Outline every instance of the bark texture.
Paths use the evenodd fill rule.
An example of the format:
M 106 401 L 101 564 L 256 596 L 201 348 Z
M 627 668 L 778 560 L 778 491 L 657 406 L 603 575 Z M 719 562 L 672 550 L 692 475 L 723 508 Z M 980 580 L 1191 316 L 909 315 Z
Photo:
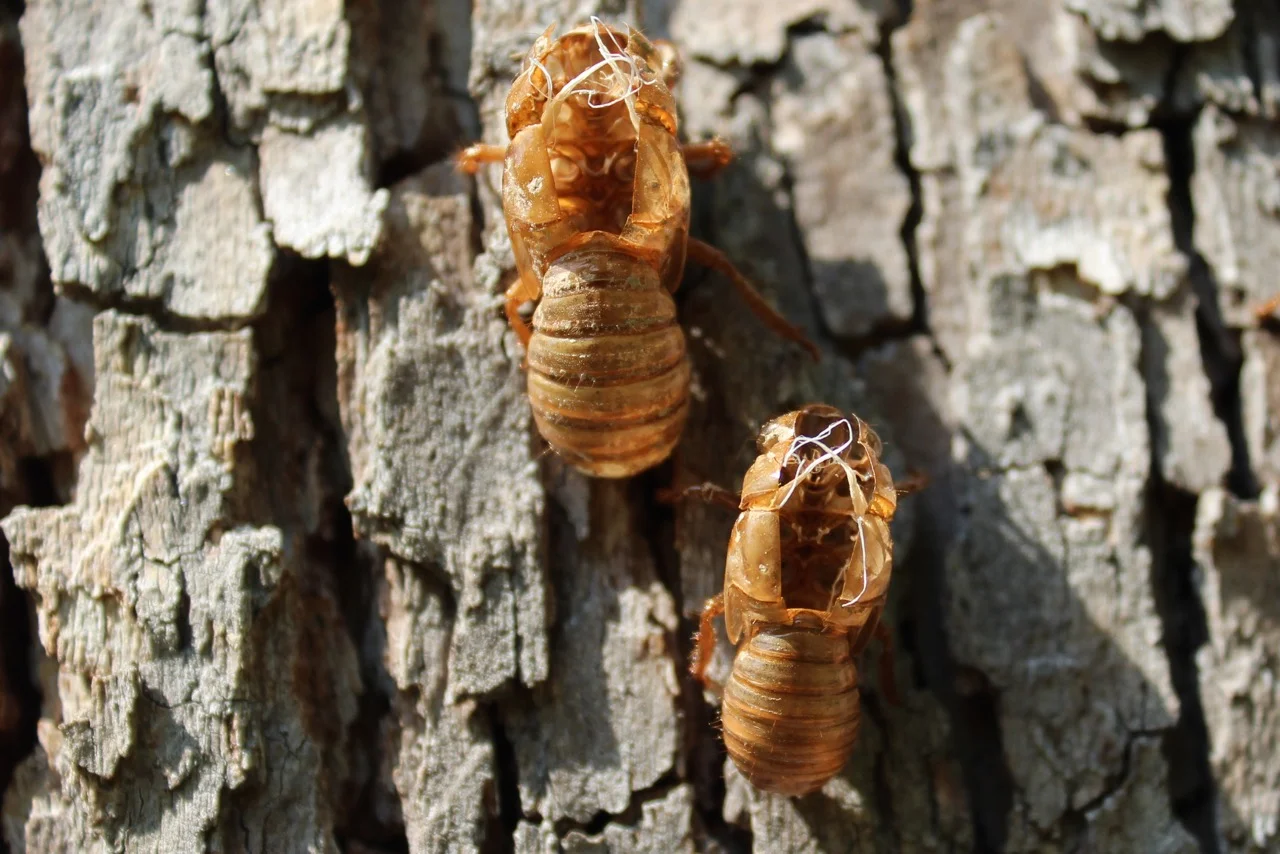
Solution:
M 1274 294 L 1280 239 L 1280 13 L 1263 0 L 707 0 L 422 0 L 7 1 L 0 5 L 0 552 L 0 844 L 13 851 L 521 852 L 1269 852 L 1280 846 L 1280 327 L 1256 320 L 1251 307 Z M 557 461 L 532 431 L 517 343 L 502 317 L 500 294 L 514 266 L 492 169 L 466 180 L 446 160 L 465 141 L 503 142 L 505 90 L 536 33 L 595 15 L 636 23 L 682 49 L 682 133 L 727 138 L 740 156 L 719 179 L 695 187 L 694 233 L 718 245 L 824 348 L 820 365 L 766 332 L 721 279 L 692 267 L 678 297 L 696 371 L 690 424 L 673 463 L 628 482 L 589 481 Z M 819 793 L 796 800 L 758 794 L 724 758 L 709 698 L 685 673 L 700 604 L 718 590 L 732 516 L 713 506 L 658 504 L 657 488 L 706 480 L 737 486 L 762 421 L 810 400 L 854 409 L 882 432 L 893 472 L 923 471 L 930 486 L 902 503 L 890 615 L 902 704 L 864 675 L 863 734 L 848 767 Z M 725 678 L 732 651 L 722 643 L 711 673 Z

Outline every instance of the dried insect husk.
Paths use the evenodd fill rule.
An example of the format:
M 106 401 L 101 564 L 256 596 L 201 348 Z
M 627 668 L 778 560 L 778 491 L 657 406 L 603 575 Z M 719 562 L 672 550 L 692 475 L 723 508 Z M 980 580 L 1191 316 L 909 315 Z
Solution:
M 750 782 L 761 790 L 798 796 L 819 788 L 842 768 L 857 737 L 859 714 L 855 659 L 874 635 L 884 607 L 892 571 L 892 546 L 889 525 L 897 504 L 890 473 L 880 462 L 881 443 L 866 423 L 824 405 L 809 405 L 765 424 L 759 438 L 760 455 L 744 477 L 740 513 L 730 538 L 723 593 L 725 624 L 730 640 L 740 645 L 721 704 L 726 750 Z
M 593 476 L 625 477 L 655 465 L 670 456 L 687 420 L 690 367 L 670 292 L 682 276 L 688 230 L 690 181 L 678 140 L 674 100 L 659 72 L 660 54 L 636 32 L 615 30 L 595 20 L 556 39 L 551 28 L 536 41 L 507 100 L 509 144 L 503 179 L 503 205 L 524 293 L 540 300 L 533 315 L 527 352 L 528 390 L 538 430 L 551 446 L 574 466 Z
M 857 737 L 860 720 L 856 668 L 849 651 L 848 639 L 841 633 L 824 632 L 821 628 L 768 628 L 754 635 L 739 649 L 723 696 L 721 717 L 726 750 L 750 783 L 764 791 L 796 796 L 820 789 L 846 763 Z
M 618 246 L 616 238 L 598 234 L 593 241 L 555 260 L 543 280 L 543 296 L 534 316 L 535 331 L 527 355 L 529 397 L 538 429 L 547 441 L 585 472 L 602 477 L 623 477 L 649 467 L 667 458 L 680 438 L 688 412 L 690 371 L 684 335 L 676 321 L 675 305 L 667 291 L 659 286 L 657 270 Z

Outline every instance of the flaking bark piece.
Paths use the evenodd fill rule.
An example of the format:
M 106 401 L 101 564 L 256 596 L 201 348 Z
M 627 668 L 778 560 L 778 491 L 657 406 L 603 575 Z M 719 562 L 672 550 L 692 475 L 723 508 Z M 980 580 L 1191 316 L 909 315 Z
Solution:
M 1202 592 L 1210 640 L 1197 657 L 1199 684 L 1211 748 L 1210 756 L 1220 800 L 1217 816 L 1226 851 L 1259 852 L 1274 850 L 1280 837 L 1275 817 L 1280 810 L 1280 767 L 1276 740 L 1280 727 L 1280 692 L 1272 675 L 1275 661 L 1280 654 L 1280 621 L 1276 612 L 1280 597 L 1280 489 L 1274 483 L 1267 486 L 1256 501 L 1243 501 L 1218 488 L 1204 492 L 1198 505 L 1194 539 L 1195 556 L 1203 574 Z
M 348 500 L 357 529 L 405 561 L 444 570 L 458 603 L 450 654 L 449 696 L 486 694 L 514 679 L 532 686 L 547 678 L 546 597 L 542 558 L 544 493 L 530 436 L 530 416 L 516 352 L 492 298 L 475 286 L 472 277 L 472 221 L 469 195 L 446 163 L 393 188 L 385 238 L 366 271 L 337 266 L 339 393 L 353 474 L 353 488 Z
M 208 123 L 214 113 L 215 85 L 197 11 L 180 3 L 157 3 L 148 11 L 134 5 L 49 1 L 30 4 L 21 20 L 27 67 L 32 146 L 46 164 L 41 176 L 40 226 L 55 283 L 86 288 L 106 300 L 117 298 L 159 302 L 171 313 L 192 318 L 225 321 L 255 318 L 265 309 L 266 280 L 275 256 L 268 229 L 258 210 L 252 158 L 216 137 Z
M 233 835 L 247 846 L 284 851 L 336 851 L 333 818 L 344 767 L 341 751 L 359 687 L 354 655 L 334 602 L 322 589 L 304 582 L 299 552 L 276 527 L 238 524 L 227 499 L 241 476 L 238 450 L 255 436 L 249 408 L 256 372 L 251 332 L 182 335 L 162 332 L 149 320 L 106 312 L 94 323 L 97 392 L 74 503 L 65 507 L 16 510 L 3 524 L 19 584 L 35 594 L 41 644 L 58 669 L 57 696 L 45 697 L 47 718 L 40 728 L 42 756 L 62 785 L 33 795 L 22 834 L 37 847 L 50 835 L 135 851 L 200 852 L 217 836 Z M 53 813 L 64 816 L 70 828 L 55 830 L 41 821 Z M 274 793 L 268 801 L 249 794 L 258 788 Z M 112 818 L 127 810 L 132 820 L 120 823 Z
M 580 534 L 560 516 L 552 529 L 552 562 L 556 569 L 556 609 L 560 618 L 552 635 L 550 671 L 554 678 L 527 702 L 505 705 L 502 718 L 515 752 L 522 808 L 554 821 L 565 817 L 584 824 L 599 812 L 618 814 L 626 809 L 634 793 L 653 785 L 675 768 L 679 727 L 676 706 L 679 690 L 672 636 L 677 624 L 674 602 L 657 577 L 643 534 L 629 516 L 622 484 L 570 474 L 558 491 L 590 490 L 590 529 Z

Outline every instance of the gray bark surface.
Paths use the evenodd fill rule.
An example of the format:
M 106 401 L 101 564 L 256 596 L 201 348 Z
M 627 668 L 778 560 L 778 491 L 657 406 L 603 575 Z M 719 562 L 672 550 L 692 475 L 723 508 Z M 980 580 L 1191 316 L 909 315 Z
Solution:
M 173 0 L 8 0 L 0 5 L 0 516 L 0 845 L 12 852 L 898 852 L 1280 852 L 1280 326 L 1254 318 L 1280 260 L 1280 14 L 1262 0 L 817 0 L 613 1 Z M 589 481 L 549 454 L 532 429 L 517 340 L 503 319 L 501 294 L 514 265 L 498 199 L 498 169 L 460 177 L 447 157 L 468 140 L 505 141 L 502 104 L 525 49 L 550 23 L 569 28 L 593 15 L 635 23 L 683 51 L 682 133 L 727 138 L 739 156 L 720 177 L 694 186 L 694 233 L 718 246 L 824 348 L 820 364 L 767 332 L 719 277 L 692 266 L 677 297 L 696 373 L 690 425 L 672 464 L 627 482 Z M 732 515 L 712 506 L 658 503 L 658 488 L 704 481 L 738 485 L 762 421 L 812 400 L 852 409 L 880 430 L 893 473 L 923 472 L 929 486 L 901 502 L 890 612 L 901 704 L 888 702 L 874 650 L 863 663 L 863 730 L 849 766 L 819 793 L 796 800 L 757 793 L 723 756 L 712 698 L 685 673 L 698 610 L 719 587 Z M 733 651 L 722 642 L 711 675 L 724 679 Z

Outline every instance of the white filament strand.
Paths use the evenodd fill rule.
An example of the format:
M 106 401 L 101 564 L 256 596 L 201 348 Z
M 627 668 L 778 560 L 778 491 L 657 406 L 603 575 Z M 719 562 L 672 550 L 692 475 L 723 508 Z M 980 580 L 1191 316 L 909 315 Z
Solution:
M 853 491 L 860 491 L 856 473 L 842 455 L 855 442 L 855 433 L 851 424 L 846 418 L 834 422 L 814 437 L 798 436 L 794 438 L 783 460 L 784 465 L 793 458 L 799 463 L 798 451 L 807 445 L 816 445 L 823 453 L 798 471 L 784 497 L 772 509 L 779 509 L 789 501 L 801 481 L 819 465 L 829 460 L 841 465 L 849 484 L 852 499 Z M 845 606 L 857 604 L 869 589 L 869 574 L 865 541 L 865 530 L 863 518 L 858 515 L 857 522 L 862 571 L 862 588 L 856 596 L 848 600 L 840 600 L 838 604 Z M 842 424 L 849 432 L 849 439 L 834 448 L 823 442 Z M 830 593 L 830 601 L 837 601 L 837 590 L 842 587 L 847 569 L 847 564 L 834 580 Z

